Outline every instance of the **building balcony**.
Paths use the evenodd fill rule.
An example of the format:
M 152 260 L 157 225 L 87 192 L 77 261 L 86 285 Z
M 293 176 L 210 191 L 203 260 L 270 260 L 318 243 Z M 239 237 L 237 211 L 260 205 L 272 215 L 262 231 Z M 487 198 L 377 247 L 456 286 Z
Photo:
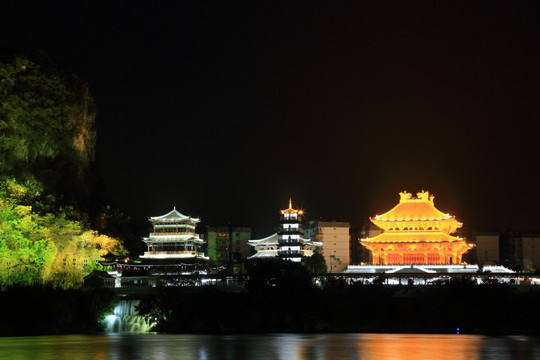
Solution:
M 303 233 L 302 228 L 298 228 L 296 229 L 290 228 L 292 229 L 280 229 L 278 232 L 278 234 L 297 234 L 302 235 Z
M 285 224 L 283 223 L 287 223 L 294 224 L 301 223 L 300 219 L 294 218 L 282 218 L 284 217 L 280 218 L 280 223 Z
M 304 251 L 284 250 L 280 250 L 282 251 L 278 251 L 278 256 L 281 258 L 288 258 L 301 257 L 304 255 Z
M 153 232 L 149 234 L 150 237 L 157 236 L 165 236 L 184 235 L 194 236 L 198 235 L 194 232 L 188 231 L 181 232 L 183 231 L 178 231 L 180 232 Z
M 202 252 L 198 251 L 147 251 L 140 257 L 150 259 L 163 259 L 184 258 L 206 258 Z
M 278 244 L 282 246 L 301 246 L 303 243 L 304 242 L 300 239 L 288 239 L 284 240 L 279 240 Z
M 171 252 L 169 253 L 178 252 L 200 252 L 201 247 L 199 246 L 190 246 L 189 244 L 186 246 L 179 245 L 175 247 L 176 246 L 162 246 L 161 244 L 157 244 L 149 247 L 147 252 L 151 253 L 158 252 Z

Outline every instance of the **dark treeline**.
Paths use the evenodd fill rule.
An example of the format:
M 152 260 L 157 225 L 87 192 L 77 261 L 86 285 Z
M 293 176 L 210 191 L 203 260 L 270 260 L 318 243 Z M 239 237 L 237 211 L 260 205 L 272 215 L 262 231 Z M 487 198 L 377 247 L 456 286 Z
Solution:
M 67 290 L 43 286 L 26 287 L 14 286 L 0 292 L 0 303 L 4 309 L 0 315 L 0 336 L 56 335 L 60 334 L 93 333 L 102 331 L 102 320 L 107 313 L 112 313 L 116 302 L 116 293 L 110 289 L 71 289 Z
M 540 334 L 540 318 L 534 307 L 540 302 L 540 288 L 528 286 L 522 287 L 510 285 L 476 285 L 457 282 L 452 284 L 423 286 L 393 286 L 369 285 L 347 286 L 343 284 L 330 284 L 324 289 L 295 284 L 254 287 L 247 291 L 231 292 L 218 287 L 188 288 L 164 288 L 140 304 L 140 312 L 150 316 L 157 322 L 156 331 L 172 333 L 231 333 L 286 332 L 304 333 L 315 332 L 366 332 L 371 333 L 384 332 L 407 333 L 456 333 L 458 327 L 461 333 L 482 334 Z

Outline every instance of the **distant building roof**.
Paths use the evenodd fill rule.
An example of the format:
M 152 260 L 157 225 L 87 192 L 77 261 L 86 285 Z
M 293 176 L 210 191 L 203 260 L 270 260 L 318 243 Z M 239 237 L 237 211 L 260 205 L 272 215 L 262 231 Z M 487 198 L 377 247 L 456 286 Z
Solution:
M 85 280 L 88 279 L 96 277 L 98 278 L 109 279 L 114 279 L 114 277 L 110 275 L 107 271 L 97 270 L 93 270 L 92 272 L 84 277 Z
M 252 246 L 271 245 L 275 245 L 277 246 L 279 242 L 279 237 L 278 233 L 275 233 L 267 237 L 260 239 L 248 240 L 248 244 Z M 321 246 L 324 244 L 321 242 L 317 242 L 310 239 L 302 238 L 301 236 L 300 240 L 305 244 L 307 244 L 317 246 Z
M 330 221 L 314 221 L 317 222 L 319 226 L 324 227 L 343 227 L 350 228 L 350 223 L 348 222 Z
M 480 236 L 500 236 L 500 233 L 498 232 L 473 232 L 473 237 Z
M 168 222 L 181 221 L 188 220 L 197 223 L 200 221 L 199 218 L 192 218 L 188 216 L 182 214 L 175 209 L 177 208 L 173 208 L 173 210 L 166 214 L 161 216 L 151 217 L 150 216 L 150 221 L 154 222 L 155 221 Z
M 264 245 L 269 245 L 273 244 L 277 245 L 279 240 L 279 234 L 275 233 L 265 238 L 250 240 L 248 240 L 248 244 L 252 246 L 261 245 L 266 244 Z

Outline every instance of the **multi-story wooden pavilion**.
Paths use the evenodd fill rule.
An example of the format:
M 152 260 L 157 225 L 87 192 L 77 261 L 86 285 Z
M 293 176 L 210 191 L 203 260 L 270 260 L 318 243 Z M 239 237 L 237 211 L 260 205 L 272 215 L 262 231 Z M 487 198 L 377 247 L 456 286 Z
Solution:
M 202 250 L 202 246 L 204 242 L 195 231 L 196 226 L 200 219 L 183 215 L 175 209 L 164 215 L 149 218 L 153 225 L 153 231 L 148 237 L 143 240 L 149 249 L 140 258 L 147 259 L 208 259 Z
M 388 212 L 369 219 L 377 226 L 384 230 L 383 234 L 370 238 L 361 239 L 359 243 L 371 251 L 371 264 L 378 265 L 437 264 L 461 264 L 463 254 L 473 246 L 467 244 L 464 239 L 450 235 L 463 225 L 456 220 L 454 216 L 439 211 L 434 205 L 434 196 L 427 192 L 423 191 L 418 193 L 416 198 L 407 192 L 400 192 L 400 202 Z

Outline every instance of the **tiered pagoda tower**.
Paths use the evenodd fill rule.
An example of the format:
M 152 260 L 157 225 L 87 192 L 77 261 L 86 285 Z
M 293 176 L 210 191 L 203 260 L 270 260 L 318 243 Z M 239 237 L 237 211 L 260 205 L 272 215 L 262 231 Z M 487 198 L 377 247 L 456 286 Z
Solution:
M 377 226 L 385 231 L 381 234 L 372 238 L 361 239 L 359 243 L 371 251 L 371 263 L 377 265 L 436 264 L 461 264 L 463 254 L 471 248 L 463 239 L 450 235 L 463 225 L 452 216 L 442 212 L 434 207 L 434 196 L 427 192 L 423 191 L 418 193 L 415 199 L 409 192 L 400 192 L 400 203 L 387 212 L 369 219 Z
M 290 197 L 289 202 L 289 209 L 281 210 L 280 223 L 280 229 L 278 232 L 279 238 L 278 242 L 279 246 L 278 256 L 283 259 L 295 262 L 300 262 L 303 255 L 304 239 L 299 238 L 303 234 L 301 226 L 303 215 L 303 211 L 294 209 L 292 207 L 292 201 Z
M 322 246 L 322 243 L 313 241 L 300 237 L 303 235 L 301 226 L 303 215 L 303 210 L 292 209 L 292 200 L 289 198 L 289 208 L 280 211 L 280 227 L 278 232 L 266 238 L 255 240 L 249 240 L 248 244 L 255 247 L 256 253 L 249 258 L 274 258 L 278 257 L 282 259 L 300 263 L 303 257 L 309 257 L 313 255 L 315 248 Z
M 140 258 L 151 259 L 208 259 L 204 254 L 201 248 L 204 242 L 195 231 L 196 225 L 200 220 L 197 218 L 193 218 L 183 215 L 175 209 L 164 215 L 149 218 L 153 225 L 153 231 L 148 237 L 143 240 L 149 249 Z

